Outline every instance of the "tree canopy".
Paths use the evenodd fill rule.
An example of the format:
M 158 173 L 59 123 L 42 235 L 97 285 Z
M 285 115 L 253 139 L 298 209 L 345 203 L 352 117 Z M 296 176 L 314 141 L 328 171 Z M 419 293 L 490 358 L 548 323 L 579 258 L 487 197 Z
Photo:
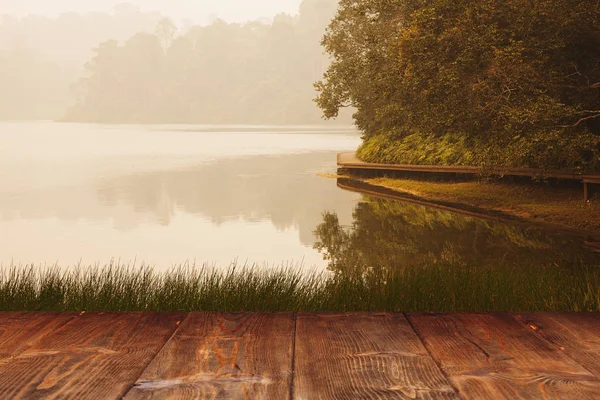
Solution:
M 585 170 L 600 169 L 600 5 L 596 2 L 577 0 L 508 0 L 504 1 L 430 0 L 341 0 L 339 9 L 323 40 L 323 44 L 333 60 L 322 81 L 315 84 L 319 94 L 317 102 L 327 118 L 335 117 L 343 106 L 356 106 L 355 121 L 364 132 L 364 142 L 358 156 L 368 161 L 427 164 L 449 164 L 495 166 L 515 166 Z

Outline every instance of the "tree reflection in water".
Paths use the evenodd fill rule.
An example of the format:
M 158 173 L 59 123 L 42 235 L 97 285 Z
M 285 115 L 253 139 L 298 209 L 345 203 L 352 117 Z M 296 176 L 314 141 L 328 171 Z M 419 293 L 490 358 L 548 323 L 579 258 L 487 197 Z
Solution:
M 584 249 L 582 240 L 557 232 L 551 232 L 532 226 L 525 226 L 468 216 L 453 212 L 406 202 L 366 196 L 354 209 L 352 226 L 343 226 L 335 213 L 325 213 L 315 232 L 317 239 L 315 246 L 329 262 L 329 269 L 336 274 L 348 275 L 405 268 L 426 267 L 438 265 L 495 267 L 520 266 L 525 267 L 554 265 L 563 267 L 580 266 L 582 262 L 599 265 L 600 256 Z

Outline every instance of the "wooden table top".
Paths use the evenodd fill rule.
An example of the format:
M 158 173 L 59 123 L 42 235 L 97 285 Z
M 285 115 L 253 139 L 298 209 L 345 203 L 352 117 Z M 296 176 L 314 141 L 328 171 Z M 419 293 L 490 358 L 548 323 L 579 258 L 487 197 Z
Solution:
M 48 398 L 97 399 L 496 399 L 600 399 L 600 313 L 430 314 L 346 313 L 342 314 L 274 313 L 0 313 L 0 399 L 44 399 Z

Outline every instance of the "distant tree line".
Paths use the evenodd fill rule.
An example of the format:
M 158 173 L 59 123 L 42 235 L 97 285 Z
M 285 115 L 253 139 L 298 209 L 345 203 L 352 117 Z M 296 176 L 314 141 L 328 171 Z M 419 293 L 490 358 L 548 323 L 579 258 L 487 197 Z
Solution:
M 70 99 L 69 88 L 71 78 L 67 71 L 56 64 L 22 50 L 0 50 L 0 120 L 37 120 L 52 119 L 64 113 Z
M 77 81 L 83 70 L 83 66 L 92 54 L 92 49 L 100 42 L 108 39 L 125 40 L 137 32 L 153 32 L 157 24 L 163 17 L 157 12 L 142 12 L 132 5 L 122 4 L 115 8 L 114 14 L 94 12 L 83 14 L 69 12 L 54 18 L 37 15 L 30 15 L 20 18 L 8 15 L 0 15 L 0 120 L 53 120 L 61 117 L 73 103 L 72 85 Z
M 346 106 L 356 107 L 355 121 L 364 133 L 364 143 L 359 151 L 359 157 L 371 161 L 428 164 L 450 164 L 492 166 L 516 166 L 581 170 L 600 170 L 600 5 L 597 1 L 574 0 L 479 0 L 341 0 L 339 9 L 322 43 L 334 60 L 323 78 L 316 86 L 319 91 L 318 103 L 327 117 L 334 117 Z
M 160 21 L 155 32 L 136 34 L 122 44 L 114 40 L 104 42 L 94 49 L 94 56 L 86 66 L 85 75 L 77 85 L 78 101 L 68 112 L 65 119 L 71 121 L 114 123 L 218 123 L 263 124 L 317 123 L 321 121 L 321 113 L 313 101 L 316 94 L 312 84 L 321 77 L 329 64 L 329 60 L 319 43 L 325 29 L 334 15 L 338 5 L 338 0 L 303 0 L 298 16 L 277 15 L 271 23 L 253 22 L 237 24 L 216 20 L 211 25 L 193 27 L 183 34 L 178 34 L 177 28 L 167 19 Z

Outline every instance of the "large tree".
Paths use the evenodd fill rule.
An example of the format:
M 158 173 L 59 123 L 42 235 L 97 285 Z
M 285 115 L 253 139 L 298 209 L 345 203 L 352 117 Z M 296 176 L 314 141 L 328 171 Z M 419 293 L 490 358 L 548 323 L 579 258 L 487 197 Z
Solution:
M 335 117 L 342 106 L 351 105 L 357 107 L 356 122 L 364 132 L 365 142 L 358 154 L 364 159 L 393 162 L 523 166 L 549 168 L 598 169 L 600 134 L 600 11 L 597 2 L 577 0 L 508 0 L 500 2 L 493 0 L 341 0 L 338 12 L 322 42 L 335 60 L 317 87 L 320 92 L 317 101 L 327 117 Z

